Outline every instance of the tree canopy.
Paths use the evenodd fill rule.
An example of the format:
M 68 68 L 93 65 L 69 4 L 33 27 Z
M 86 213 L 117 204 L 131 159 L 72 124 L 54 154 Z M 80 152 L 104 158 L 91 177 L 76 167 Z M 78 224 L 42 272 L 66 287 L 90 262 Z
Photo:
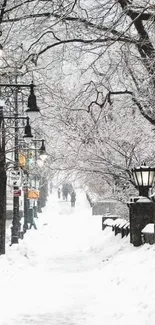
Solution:
M 153 1 L 123 0 L 114 0 L 110 1 L 102 0 L 74 0 L 47 1 L 27 0 L 23 1 L 3 0 L 0 9 L 1 43 L 5 52 L 5 57 L 1 59 L 0 76 L 2 82 L 12 80 L 17 73 L 18 79 L 27 81 L 34 79 L 38 96 L 38 103 L 41 109 L 41 115 L 36 124 L 42 128 L 49 145 L 48 149 L 51 155 L 50 166 L 53 170 L 71 170 L 81 174 L 85 180 L 84 174 L 91 175 L 96 182 L 106 181 L 109 185 L 119 182 L 122 188 L 130 179 L 130 169 L 135 164 L 139 164 L 144 160 L 150 164 L 154 164 L 154 135 L 155 115 L 154 111 L 155 97 L 155 77 L 154 73 L 155 57 L 155 44 L 154 33 L 155 7 Z M 6 96 L 6 88 L 1 95 Z

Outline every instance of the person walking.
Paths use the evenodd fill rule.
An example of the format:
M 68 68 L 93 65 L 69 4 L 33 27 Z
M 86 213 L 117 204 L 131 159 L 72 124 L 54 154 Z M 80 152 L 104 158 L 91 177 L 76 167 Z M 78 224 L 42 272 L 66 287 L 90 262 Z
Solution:
M 74 190 L 71 194 L 71 207 L 75 207 L 76 195 L 75 191 Z
M 34 211 L 32 207 L 30 208 L 29 209 L 29 213 L 28 211 L 29 215 L 29 222 L 30 224 L 29 229 L 31 229 L 33 225 L 34 229 L 37 229 L 37 227 L 34 220 Z
M 59 187 L 58 189 L 58 193 L 57 191 L 58 195 L 59 200 L 60 198 L 60 194 L 61 192 Z
M 63 189 L 63 200 L 66 200 L 67 202 L 68 198 L 68 190 L 67 189 Z

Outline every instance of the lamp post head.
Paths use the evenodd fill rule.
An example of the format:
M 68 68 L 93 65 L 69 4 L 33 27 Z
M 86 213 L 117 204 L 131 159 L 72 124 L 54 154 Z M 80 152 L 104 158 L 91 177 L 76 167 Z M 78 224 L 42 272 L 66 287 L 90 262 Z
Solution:
M 29 117 L 27 117 L 27 123 L 25 127 L 25 135 L 22 137 L 27 138 L 33 138 L 33 136 L 31 132 L 31 127 L 29 123 Z
M 149 167 L 145 165 L 145 163 L 139 167 L 137 167 L 131 170 L 133 177 L 134 182 L 136 186 L 139 190 L 139 194 L 143 196 L 148 196 L 148 189 L 152 187 L 155 176 L 155 167 Z
M 33 116 L 36 117 L 36 114 L 40 112 L 39 108 L 37 106 L 35 93 L 34 95 L 34 86 L 33 81 L 30 85 L 30 94 L 28 98 L 28 110 L 27 108 L 26 112 L 29 116 L 30 117 L 31 115 L 35 115 Z
M 40 159 L 44 161 L 44 159 L 45 161 L 47 157 L 45 145 L 44 143 L 45 141 L 46 140 L 42 139 L 42 144 L 39 150 L 40 155 Z

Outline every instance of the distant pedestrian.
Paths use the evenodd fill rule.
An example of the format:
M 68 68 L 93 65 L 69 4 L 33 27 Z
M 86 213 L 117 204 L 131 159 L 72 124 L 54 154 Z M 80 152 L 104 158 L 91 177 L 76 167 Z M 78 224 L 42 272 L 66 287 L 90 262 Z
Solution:
M 50 186 L 50 194 L 51 194 L 53 189 L 53 185 L 51 181 Z
M 68 190 L 66 188 L 62 190 L 63 196 L 63 200 L 66 200 L 67 202 L 68 198 Z
M 76 195 L 75 191 L 74 190 L 71 194 L 71 207 L 75 207 Z
M 33 228 L 32 227 L 33 225 L 34 229 L 37 229 L 37 227 L 34 220 L 34 212 L 33 208 L 29 208 L 28 215 L 29 213 L 29 222 L 30 224 L 29 229 Z
M 58 189 L 58 193 L 57 191 L 58 195 L 59 200 L 60 198 L 60 196 L 61 192 L 59 187 Z

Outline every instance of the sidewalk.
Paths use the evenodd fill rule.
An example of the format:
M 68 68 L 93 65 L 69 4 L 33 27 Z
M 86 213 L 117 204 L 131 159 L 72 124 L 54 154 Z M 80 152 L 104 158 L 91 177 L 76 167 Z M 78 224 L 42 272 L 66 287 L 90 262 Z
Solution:
M 86 324 L 86 308 L 88 301 L 94 303 L 94 297 L 91 290 L 91 280 L 87 274 L 92 268 L 92 263 L 95 270 L 97 261 L 92 259 L 92 252 L 87 258 L 87 251 L 90 247 L 90 243 L 94 241 L 96 236 L 96 232 L 100 231 L 101 224 L 94 219 L 91 215 L 91 209 L 83 193 L 79 192 L 77 196 L 76 208 L 71 208 L 70 202 L 59 201 L 55 193 L 49 197 L 47 205 L 36 221 L 38 230 L 30 229 L 26 234 L 24 238 L 19 244 L 7 248 L 6 256 L 0 258 L 0 263 L 5 261 L 5 266 L 7 270 L 5 277 L 1 277 L 2 267 L 0 271 L 0 288 L 6 295 L 1 295 L 0 302 L 2 308 L 0 324 L 24 325 L 28 323 L 35 324 L 66 324 Z M 3 318 L 6 323 L 2 322 Z
M 155 316 L 154 303 L 155 295 L 154 278 L 155 270 L 154 245 L 145 245 L 136 249 L 129 243 L 129 237 L 121 238 L 120 233 L 115 237 L 111 229 L 101 230 L 101 216 L 92 216 L 90 207 L 83 192 L 77 192 L 77 203 L 74 209 L 70 207 L 70 202 L 64 202 L 58 199 L 55 193 L 50 196 L 46 206 L 36 221 L 38 230 L 32 229 L 27 232 L 24 238 L 18 245 L 8 246 L 6 255 L 0 257 L 0 304 L 1 308 L 0 319 L 0 325 L 50 325 L 131 325 L 135 324 L 135 319 L 137 325 L 155 325 Z

